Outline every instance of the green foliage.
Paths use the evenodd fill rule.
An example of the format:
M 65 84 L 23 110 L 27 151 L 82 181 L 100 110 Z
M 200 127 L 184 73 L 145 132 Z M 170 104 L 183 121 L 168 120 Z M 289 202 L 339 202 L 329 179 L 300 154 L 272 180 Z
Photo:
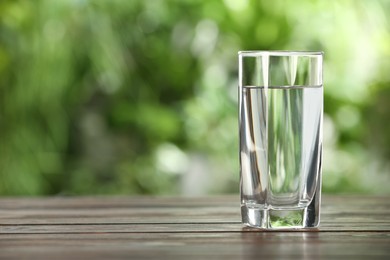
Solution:
M 166 1 L 50 0 L 0 1 L 0 194 L 11 195 L 72 194 L 170 194 L 193 188 L 192 193 L 209 192 L 230 192 L 238 190 L 237 91 L 237 51 L 244 49 L 308 49 L 325 51 L 325 129 L 324 190 L 335 192 L 388 192 L 390 143 L 388 117 L 390 88 L 389 61 L 390 56 L 389 5 L 386 1 L 261 1 L 255 0 L 239 1 L 227 0 L 223 1 L 177 0 Z
M 294 227 L 301 226 L 303 225 L 302 220 L 303 222 L 303 212 L 290 212 L 286 213 L 283 215 L 278 215 L 277 211 L 274 212 L 277 212 L 270 215 L 270 220 L 272 227 L 278 228 L 289 227 Z

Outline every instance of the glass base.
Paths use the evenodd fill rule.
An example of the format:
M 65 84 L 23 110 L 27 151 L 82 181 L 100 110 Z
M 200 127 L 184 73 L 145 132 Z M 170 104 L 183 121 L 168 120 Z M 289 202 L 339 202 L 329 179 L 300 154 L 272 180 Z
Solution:
M 284 209 L 266 208 L 256 205 L 245 205 L 245 204 L 241 206 L 242 224 L 252 227 L 266 229 L 294 229 L 311 228 L 315 228 L 319 226 L 319 211 L 314 209 L 311 205 L 304 207 Z

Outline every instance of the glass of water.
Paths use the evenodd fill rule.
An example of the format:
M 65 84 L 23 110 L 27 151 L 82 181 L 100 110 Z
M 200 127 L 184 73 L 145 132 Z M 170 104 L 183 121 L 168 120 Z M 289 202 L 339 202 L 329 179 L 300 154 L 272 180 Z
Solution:
M 242 223 L 248 226 L 269 229 L 311 228 L 318 227 L 320 220 L 322 141 L 323 95 L 322 68 L 323 52 L 291 51 L 242 51 L 238 53 L 239 59 L 239 120 L 240 142 L 240 182 Z

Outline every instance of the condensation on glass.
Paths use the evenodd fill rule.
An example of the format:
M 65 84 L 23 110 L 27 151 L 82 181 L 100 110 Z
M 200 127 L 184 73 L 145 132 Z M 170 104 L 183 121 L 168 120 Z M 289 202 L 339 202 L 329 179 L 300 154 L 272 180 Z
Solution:
M 248 226 L 269 229 L 309 228 L 318 227 L 320 220 L 321 174 L 322 148 L 323 94 L 322 69 L 323 52 L 277 51 L 242 51 L 238 53 L 239 59 L 239 120 L 240 142 L 240 182 L 242 222 Z

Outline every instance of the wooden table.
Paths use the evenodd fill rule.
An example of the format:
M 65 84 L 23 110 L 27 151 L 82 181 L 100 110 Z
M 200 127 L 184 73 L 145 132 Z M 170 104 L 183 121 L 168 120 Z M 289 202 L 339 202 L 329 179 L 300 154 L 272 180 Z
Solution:
M 315 231 L 262 231 L 243 227 L 240 222 L 240 210 L 238 196 L 220 196 L 222 197 L 198 198 L 107 197 L 47 198 L 0 198 L 0 259 L 113 259 L 117 258 L 134 259 L 252 259 L 275 258 L 299 258 L 310 259 L 327 258 L 331 259 L 347 257 L 357 259 L 364 258 L 375 259 L 379 258 L 390 259 L 390 197 L 342 196 L 323 196 L 321 228 Z

